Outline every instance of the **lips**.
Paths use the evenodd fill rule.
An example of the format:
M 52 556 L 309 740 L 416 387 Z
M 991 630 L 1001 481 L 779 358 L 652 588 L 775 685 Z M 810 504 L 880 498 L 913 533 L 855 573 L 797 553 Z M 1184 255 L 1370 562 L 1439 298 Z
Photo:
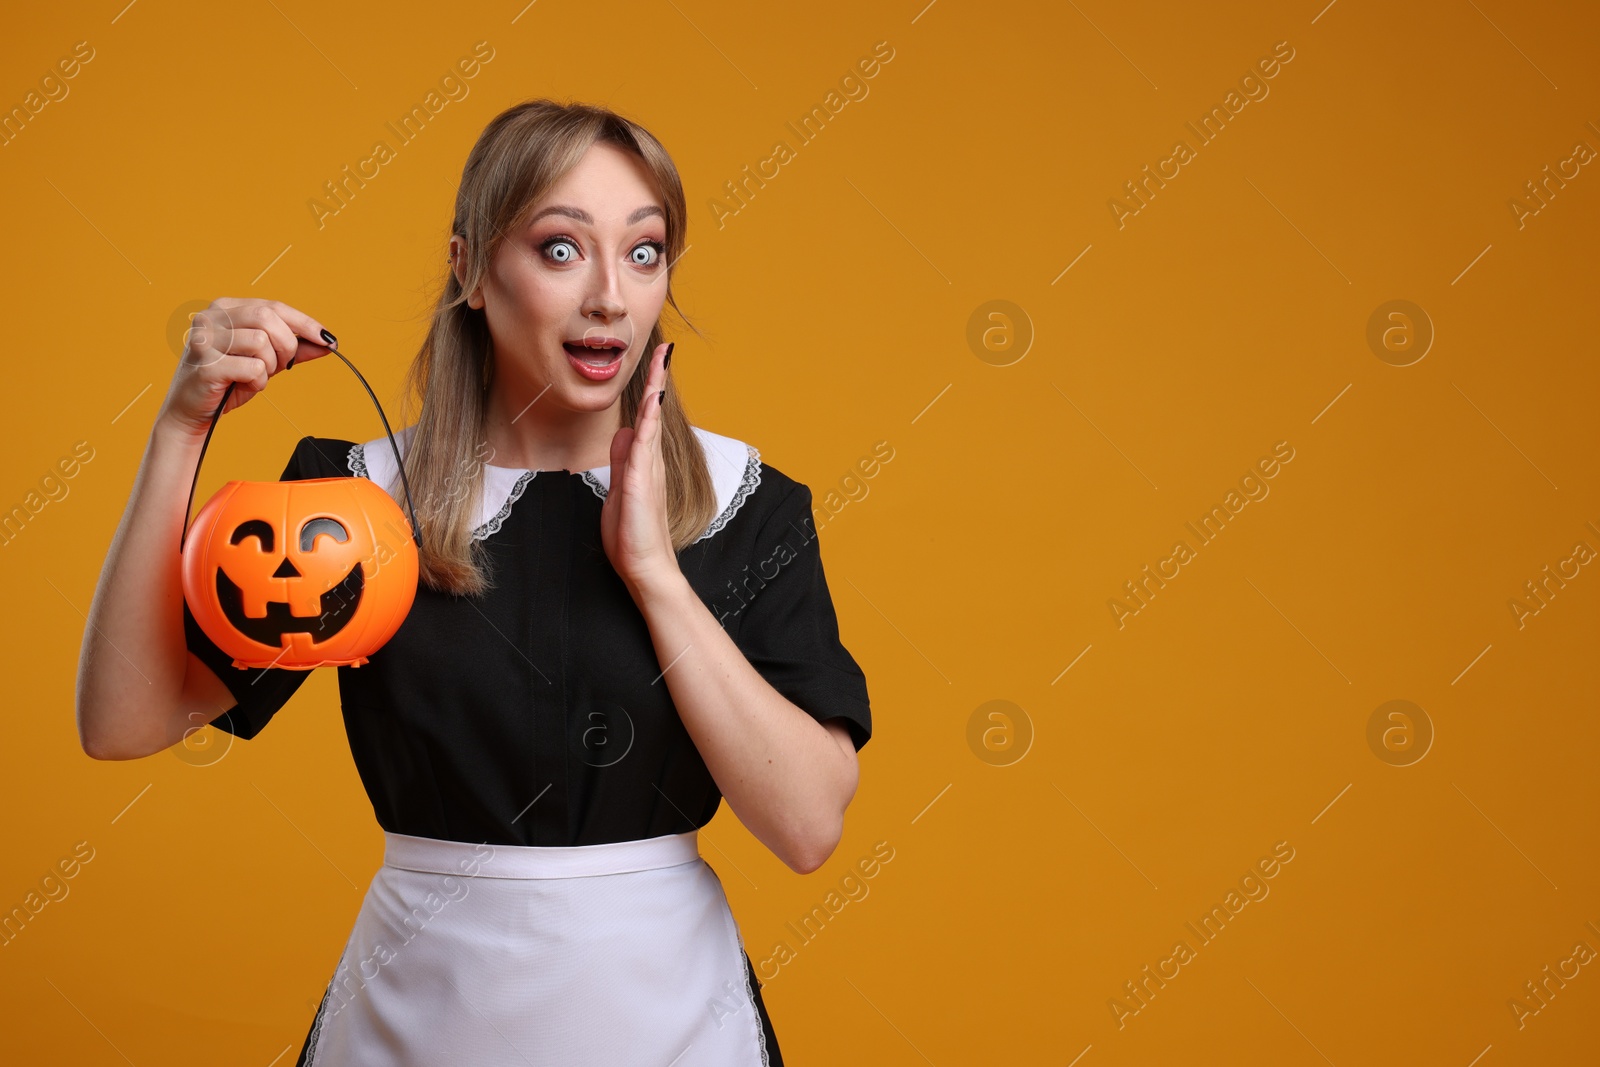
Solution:
M 596 383 L 611 381 L 620 374 L 623 357 L 627 350 L 627 344 L 615 338 L 589 338 L 581 342 L 564 342 L 564 348 L 569 364 L 580 378 Z

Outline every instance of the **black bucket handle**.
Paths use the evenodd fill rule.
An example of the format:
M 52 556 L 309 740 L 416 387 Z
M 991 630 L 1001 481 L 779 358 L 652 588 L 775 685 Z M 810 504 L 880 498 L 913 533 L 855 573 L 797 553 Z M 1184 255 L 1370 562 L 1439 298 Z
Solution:
M 401 454 L 380 402 L 364 377 L 354 365 L 338 350 L 330 350 L 332 354 L 338 356 L 358 378 L 376 407 L 394 453 L 406 496 L 407 507 L 410 512 L 414 539 L 418 548 L 422 549 L 422 539 Z M 184 515 L 183 528 L 180 538 L 180 555 L 183 549 L 190 523 L 190 514 L 200 471 L 210 440 L 236 382 L 230 382 L 212 418 L 203 442 L 192 481 Z

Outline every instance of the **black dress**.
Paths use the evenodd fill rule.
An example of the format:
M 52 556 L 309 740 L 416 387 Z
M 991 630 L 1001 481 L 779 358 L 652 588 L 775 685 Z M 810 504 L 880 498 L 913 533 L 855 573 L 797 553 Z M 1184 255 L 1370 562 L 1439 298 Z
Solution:
M 383 830 L 420 837 L 508 845 L 588 845 L 650 838 L 697 829 L 710 822 L 721 802 L 720 792 L 673 705 L 643 616 L 603 550 L 599 524 L 610 469 L 524 471 L 488 466 L 475 534 L 487 548 L 494 589 L 480 597 L 457 597 L 419 585 L 411 612 L 393 637 L 362 666 L 338 668 L 342 714 L 356 767 Z M 677 554 L 682 573 L 754 667 L 777 691 L 818 720 L 844 719 L 858 751 L 872 734 L 865 675 L 842 643 L 822 565 L 809 488 L 761 461 L 755 447 L 696 427 L 717 492 L 718 513 L 701 538 Z M 221 678 L 238 702 L 212 724 L 241 738 L 255 738 L 311 673 L 283 668 L 241 669 L 203 633 L 185 604 L 187 646 Z M 308 436 L 299 440 L 281 478 L 368 476 L 403 502 L 387 437 L 364 443 Z M 744 964 L 756 1000 L 770 1064 L 782 1063 L 748 953 Z M 405 449 L 411 429 L 396 434 Z

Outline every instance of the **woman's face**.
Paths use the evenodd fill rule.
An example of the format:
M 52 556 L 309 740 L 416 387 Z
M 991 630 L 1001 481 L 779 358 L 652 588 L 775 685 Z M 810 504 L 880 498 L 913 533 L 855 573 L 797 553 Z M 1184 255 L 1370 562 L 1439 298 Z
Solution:
M 529 221 L 504 236 L 482 285 L 469 296 L 469 307 L 484 308 L 495 350 L 497 386 L 570 411 L 600 412 L 614 405 L 642 357 L 667 293 L 666 222 L 663 207 L 640 160 L 611 145 L 597 142 L 528 214 Z M 463 271 L 464 239 L 451 237 L 459 279 Z

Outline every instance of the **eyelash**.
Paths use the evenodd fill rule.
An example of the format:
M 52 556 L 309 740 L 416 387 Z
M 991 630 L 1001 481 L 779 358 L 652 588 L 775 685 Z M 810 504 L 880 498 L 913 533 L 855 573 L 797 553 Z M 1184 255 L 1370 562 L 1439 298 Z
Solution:
M 539 244 L 539 249 L 542 255 L 548 259 L 550 247 L 558 243 L 568 243 L 577 246 L 578 242 L 564 234 L 556 234 L 549 237 Z M 646 267 L 652 270 L 662 265 L 665 256 L 666 248 L 663 242 L 647 239 L 634 247 L 646 246 L 653 248 L 657 254 L 657 260 Z

